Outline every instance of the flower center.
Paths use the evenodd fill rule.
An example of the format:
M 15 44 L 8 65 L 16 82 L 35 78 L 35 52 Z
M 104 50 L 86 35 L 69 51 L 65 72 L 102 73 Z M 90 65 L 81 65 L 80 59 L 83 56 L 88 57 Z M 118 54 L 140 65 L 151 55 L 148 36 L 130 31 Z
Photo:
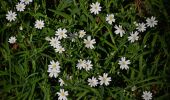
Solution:
M 61 32 L 61 35 L 64 36 L 64 32 Z
M 10 15 L 11 19 L 13 16 L 14 15 Z
M 22 5 L 19 5 L 20 10 L 22 7 Z
M 147 95 L 144 96 L 147 98 L 149 98 L 149 96 Z
M 90 45 L 91 41 L 89 41 L 85 42 L 89 45 Z
M 41 23 L 38 23 L 38 26 L 41 27 Z
M 124 65 L 126 65 L 126 62 L 124 61 L 121 63 Z
M 54 41 L 54 44 L 58 43 L 56 42 L 58 41 Z
M 95 10 L 98 10 L 98 8 L 99 7 L 95 6 Z
M 25 0 L 25 2 L 29 2 L 29 0 Z
M 113 20 L 113 17 L 108 18 L 111 20 Z
M 65 96 L 64 92 L 61 92 L 61 96 Z
M 55 68 L 56 68 L 56 64 L 53 64 L 52 67 Z
M 104 76 L 103 81 L 106 82 L 106 78 Z
M 63 51 L 62 48 L 59 48 L 59 51 L 62 52 Z

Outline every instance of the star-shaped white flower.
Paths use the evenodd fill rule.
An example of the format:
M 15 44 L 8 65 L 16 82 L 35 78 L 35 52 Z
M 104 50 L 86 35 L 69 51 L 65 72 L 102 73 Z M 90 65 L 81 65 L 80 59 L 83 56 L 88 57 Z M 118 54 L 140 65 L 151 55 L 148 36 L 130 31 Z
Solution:
M 113 24 L 111 23 L 115 22 L 114 14 L 107 14 L 106 20 L 109 24 Z
M 6 19 L 11 22 L 11 21 L 15 21 L 16 20 L 16 16 L 17 16 L 16 12 L 12 12 L 11 10 L 7 12 L 9 13 L 6 14 Z
M 27 5 L 33 1 L 31 0 L 20 0 L 21 2 L 26 4 Z
M 90 60 L 87 60 L 86 63 L 85 70 L 88 71 L 93 68 L 91 67 L 94 65 L 92 65 Z
M 91 6 L 90 12 L 96 14 L 94 15 L 99 14 L 99 11 L 101 11 L 101 8 L 103 7 L 101 7 L 99 2 L 95 2 L 97 3 L 93 3 L 89 6 Z
M 128 39 L 132 44 L 135 40 L 136 42 L 139 38 L 138 34 L 140 33 L 137 32 L 133 33 L 132 31 L 130 34 L 131 36 L 128 37 Z
M 48 41 L 50 41 L 50 45 L 55 48 L 58 48 L 60 46 L 60 42 L 58 38 L 57 37 L 53 37 Z
M 152 98 L 152 93 L 149 91 L 144 91 L 142 97 L 144 100 L 151 100 Z
M 50 65 L 48 65 L 48 71 L 46 72 L 49 72 L 49 77 L 56 77 L 54 78 L 58 77 L 59 72 L 60 74 L 60 69 L 59 62 L 57 60 L 56 63 L 53 59 L 51 62 L 50 60 Z
M 60 54 L 64 52 L 65 50 L 62 46 L 58 46 L 55 50 L 55 52 L 61 53 Z
M 92 79 L 88 78 L 88 80 L 89 84 L 87 84 L 91 86 L 89 87 L 93 87 L 97 86 L 98 82 L 98 80 L 94 77 L 90 78 Z
M 110 83 L 109 82 L 111 81 L 111 77 L 107 77 L 108 75 L 108 73 L 103 73 L 103 76 L 99 76 L 99 78 L 98 78 L 100 81 L 100 85 L 106 84 L 104 85 L 108 86 Z
M 91 36 L 88 36 L 87 39 L 84 39 L 85 47 L 92 49 L 95 47 L 92 45 L 96 43 L 95 39 L 92 39 L 91 41 Z
M 51 62 L 50 60 L 50 65 L 48 65 L 48 69 L 60 69 L 60 65 L 58 64 L 60 64 L 57 60 L 56 63 L 53 59 Z
M 58 100 L 67 100 L 68 92 L 69 91 L 64 91 L 64 89 L 60 89 L 60 92 L 57 92 L 58 96 L 59 96 Z
M 152 28 L 153 27 L 156 25 L 157 25 L 158 22 L 155 17 L 152 16 L 151 18 L 147 18 L 146 21 L 147 23 L 146 24 L 147 26 Z
M 17 4 L 16 7 L 17 11 L 21 11 L 19 12 L 24 11 L 26 5 L 21 2 Z
M 60 78 L 59 79 L 60 86 L 63 86 L 65 84 L 63 80 Z
M 15 36 L 11 36 L 8 41 L 11 45 L 12 44 L 16 43 L 16 39 L 17 40 Z
M 116 24 L 114 28 L 117 30 L 115 30 L 115 34 L 120 34 L 120 37 L 124 36 L 122 35 L 125 34 L 125 32 L 120 24 L 118 27 Z
M 42 20 L 36 20 L 35 24 L 35 28 L 40 29 L 42 29 L 44 26 L 44 21 Z
M 64 28 L 64 29 L 59 28 L 56 32 L 56 34 L 54 35 L 58 36 L 59 39 L 66 38 L 67 36 L 66 32 L 68 31 Z
M 80 71 L 81 69 L 86 67 L 86 61 L 81 59 L 79 59 L 77 64 L 76 66 Z
M 136 28 L 139 32 L 143 32 L 146 31 L 146 24 L 144 23 L 137 23 L 137 28 Z
M 121 70 L 126 69 L 126 70 L 129 69 L 128 63 L 129 65 L 131 63 L 130 60 L 126 60 L 126 58 L 125 57 L 121 57 L 121 59 L 118 64 L 120 65 L 120 69 L 123 69 Z
M 53 77 L 57 78 L 59 73 L 60 73 L 60 70 L 58 69 L 53 69 L 55 68 L 50 69 L 50 67 L 47 72 L 49 72 L 49 77 Z
M 83 38 L 86 34 L 87 33 L 83 30 L 81 30 L 77 33 L 79 33 L 79 38 Z

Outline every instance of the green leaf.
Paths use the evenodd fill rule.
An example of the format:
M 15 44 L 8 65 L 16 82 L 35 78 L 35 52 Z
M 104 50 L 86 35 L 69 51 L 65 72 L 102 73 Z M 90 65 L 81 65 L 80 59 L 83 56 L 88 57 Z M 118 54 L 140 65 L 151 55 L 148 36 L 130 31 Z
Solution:
M 72 19 L 72 17 L 65 13 L 57 10 L 49 9 L 49 11 L 54 12 L 57 17 L 59 15 L 67 19 L 68 20 Z

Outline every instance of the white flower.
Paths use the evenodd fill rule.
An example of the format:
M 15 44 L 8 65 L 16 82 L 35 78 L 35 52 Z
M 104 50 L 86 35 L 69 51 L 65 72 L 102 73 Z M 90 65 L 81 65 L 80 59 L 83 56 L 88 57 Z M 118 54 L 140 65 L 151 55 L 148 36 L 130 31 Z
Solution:
M 46 42 L 47 41 L 51 41 L 50 37 L 46 36 L 48 37 L 45 37 Z
M 87 39 L 84 39 L 85 47 L 92 49 L 95 47 L 92 45 L 96 43 L 95 39 L 92 39 L 91 41 L 91 36 L 88 36 Z
M 152 98 L 152 93 L 149 91 L 144 91 L 142 96 L 144 100 L 151 100 Z
M 58 36 L 59 39 L 66 38 L 67 36 L 66 32 L 68 31 L 64 28 L 63 31 L 60 27 L 56 32 L 56 34 L 54 35 Z
M 71 42 L 75 42 L 75 38 L 73 38 L 72 37 Z
M 69 38 L 70 38 L 72 42 L 75 42 L 78 35 L 77 32 L 73 32 L 75 33 L 71 33 L 69 34 Z
M 53 59 L 51 62 L 50 60 L 50 65 L 48 65 L 48 71 L 46 72 L 49 72 L 49 77 L 53 77 L 54 75 L 55 78 L 59 76 L 58 75 L 60 72 L 60 68 L 58 60 L 57 62 L 53 62 L 55 61 Z
M 133 42 L 138 40 L 139 38 L 138 34 L 140 33 L 137 32 L 133 33 L 132 31 L 130 35 L 132 35 L 128 37 L 128 40 L 131 41 L 132 44 Z
M 86 34 L 87 33 L 83 30 L 80 30 L 79 33 L 79 38 L 83 38 Z
M 55 52 L 62 53 L 66 50 L 61 46 L 58 46 L 55 50 Z
M 80 71 L 81 69 L 86 67 L 86 61 L 81 59 L 79 60 L 78 61 L 78 62 L 76 66 Z
M 16 43 L 16 39 L 17 40 L 15 36 L 11 36 L 8 41 L 11 45 L 12 44 Z
M 32 2 L 32 0 L 20 0 L 21 2 L 26 4 L 26 5 Z
M 158 21 L 154 19 L 156 19 L 156 18 L 152 16 L 151 18 L 147 18 L 146 21 L 147 23 L 145 24 L 149 27 L 155 27 L 153 26 L 157 25 Z
M 106 73 L 104 73 L 103 76 L 99 76 L 99 78 L 98 78 L 100 81 L 100 85 L 106 84 L 104 85 L 108 86 L 110 83 L 109 82 L 111 81 L 111 77 L 106 77 L 109 75 Z
M 87 60 L 86 63 L 85 70 L 88 71 L 93 68 L 91 67 L 94 65 L 92 65 L 90 60 Z
M 6 19 L 10 21 L 11 23 L 11 21 L 15 21 L 16 20 L 16 16 L 17 16 L 16 12 L 12 12 L 11 10 L 7 12 L 9 13 L 7 14 L 6 15 Z
M 56 63 L 53 59 L 51 62 L 50 60 L 50 65 L 48 65 L 48 69 L 55 69 L 59 70 L 60 68 L 59 64 L 60 64 L 57 60 Z
M 60 78 L 59 79 L 60 86 L 63 86 L 65 84 L 63 80 Z
M 138 23 L 135 21 L 132 23 L 136 26 L 138 26 Z
M 60 46 L 60 42 L 57 37 L 54 38 L 53 36 L 50 40 L 50 45 L 55 48 L 58 48 Z
M 94 77 L 91 78 L 93 79 L 88 78 L 88 79 L 89 84 L 87 85 L 91 85 L 89 86 L 93 87 L 97 86 L 98 82 L 98 80 Z
M 73 76 L 69 75 L 67 75 L 66 78 L 68 80 L 72 80 Z
M 114 14 L 107 14 L 106 21 L 110 24 L 112 24 L 112 22 L 115 22 Z
M 23 30 L 22 24 L 19 28 L 19 30 L 23 31 L 21 30 Z
M 125 57 L 121 57 L 121 59 L 118 64 L 120 65 L 120 69 L 123 69 L 121 70 L 126 69 L 126 70 L 129 69 L 128 63 L 129 65 L 131 63 L 130 60 L 126 60 L 126 58 Z
M 49 73 L 49 77 L 53 77 L 53 75 L 56 79 L 57 78 L 59 73 L 60 73 L 60 70 L 58 69 L 51 68 L 53 69 L 48 69 L 47 73 L 48 71 Z
M 114 28 L 117 30 L 115 30 L 115 34 L 120 34 L 120 37 L 124 36 L 122 35 L 125 34 L 125 32 L 120 24 L 118 27 L 116 24 Z
M 146 29 L 146 24 L 142 23 L 137 23 L 137 28 L 136 29 L 140 32 L 144 32 Z
M 25 4 L 24 4 L 21 2 L 17 4 L 16 7 L 17 11 L 21 11 L 19 12 L 24 11 L 25 7 Z
M 40 29 L 42 29 L 44 26 L 44 21 L 42 20 L 36 20 L 35 24 L 35 28 Z
M 131 91 L 135 91 L 137 88 L 138 87 L 134 86 L 131 88 Z
M 69 91 L 64 91 L 64 89 L 60 89 L 60 92 L 57 92 L 58 96 L 59 96 L 58 100 L 67 100 L 68 92 Z
M 99 11 L 101 11 L 101 8 L 103 7 L 101 7 L 99 2 L 95 2 L 97 3 L 93 3 L 89 6 L 91 6 L 90 12 L 96 14 L 94 15 L 99 14 Z
M 93 68 L 91 67 L 94 65 L 92 65 L 90 60 L 86 60 L 88 61 L 84 60 L 80 59 L 79 61 L 78 59 L 78 62 L 76 66 L 80 71 L 83 67 L 86 71 L 88 71 Z

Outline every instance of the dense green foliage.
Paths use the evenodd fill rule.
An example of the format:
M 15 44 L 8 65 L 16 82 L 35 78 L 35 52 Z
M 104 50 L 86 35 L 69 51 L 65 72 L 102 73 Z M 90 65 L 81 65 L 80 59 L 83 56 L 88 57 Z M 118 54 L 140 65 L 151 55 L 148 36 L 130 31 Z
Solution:
M 15 11 L 15 6 L 20 0 L 1 0 L 0 3 L 0 49 L 0 100 L 54 100 L 58 98 L 57 92 L 59 91 L 61 87 L 58 81 L 58 78 L 62 78 L 67 85 L 62 86 L 69 94 L 67 99 L 74 100 L 130 100 L 141 99 L 142 92 L 146 90 L 152 92 L 154 99 L 165 100 L 170 96 L 170 83 L 168 79 L 170 72 L 170 50 L 169 46 L 170 44 L 169 40 L 170 34 L 170 18 L 168 12 L 169 8 L 165 8 L 168 1 L 156 0 L 143 0 L 141 5 L 137 5 L 134 1 L 122 0 L 98 0 L 102 6 L 102 10 L 98 15 L 90 14 L 90 3 L 96 2 L 96 0 L 34 0 L 31 4 L 27 5 L 25 11 L 21 12 L 17 12 L 17 17 L 16 21 L 10 22 L 6 19 L 6 15 L 9 10 Z M 153 28 L 149 28 L 144 32 L 139 34 L 139 40 L 133 43 L 129 42 L 127 38 L 130 32 L 136 29 L 134 22 L 145 22 L 146 18 L 154 15 L 158 21 L 158 25 Z M 56 53 L 49 43 L 45 39 L 47 36 L 52 37 L 55 35 L 55 31 L 59 28 L 66 28 L 68 32 L 68 38 L 61 41 L 65 50 L 62 54 Z M 89 87 L 87 80 L 89 77 L 103 75 L 103 73 L 108 73 L 112 80 L 108 86 L 100 85 L 96 87 Z M 79 31 L 80 30 L 85 30 L 87 35 L 90 35 L 96 39 L 95 49 L 87 49 L 84 45 L 83 40 L 71 34 Z M 60 61 L 61 72 L 57 78 L 49 78 L 49 74 L 47 71 L 51 60 Z M 75 67 L 79 59 L 90 59 L 93 65 L 93 69 L 89 71 L 79 70 Z M 132 62 L 129 66 L 129 70 L 121 70 L 118 63 L 122 56 L 124 56 Z M 126 34 L 122 37 L 114 33 L 114 25 L 117 25 L 121 24 L 126 31 Z M 112 26 L 105 21 L 106 14 L 114 13 L 116 21 Z M 45 23 L 45 27 L 41 30 L 36 29 L 34 26 L 36 19 L 42 19 Z M 17 36 L 17 42 L 13 44 L 8 43 L 8 39 L 12 36 Z M 134 91 L 130 90 L 134 86 L 138 88 Z M 20 26 L 22 26 L 24 30 L 19 30 Z M 74 37 L 75 42 L 71 42 Z

